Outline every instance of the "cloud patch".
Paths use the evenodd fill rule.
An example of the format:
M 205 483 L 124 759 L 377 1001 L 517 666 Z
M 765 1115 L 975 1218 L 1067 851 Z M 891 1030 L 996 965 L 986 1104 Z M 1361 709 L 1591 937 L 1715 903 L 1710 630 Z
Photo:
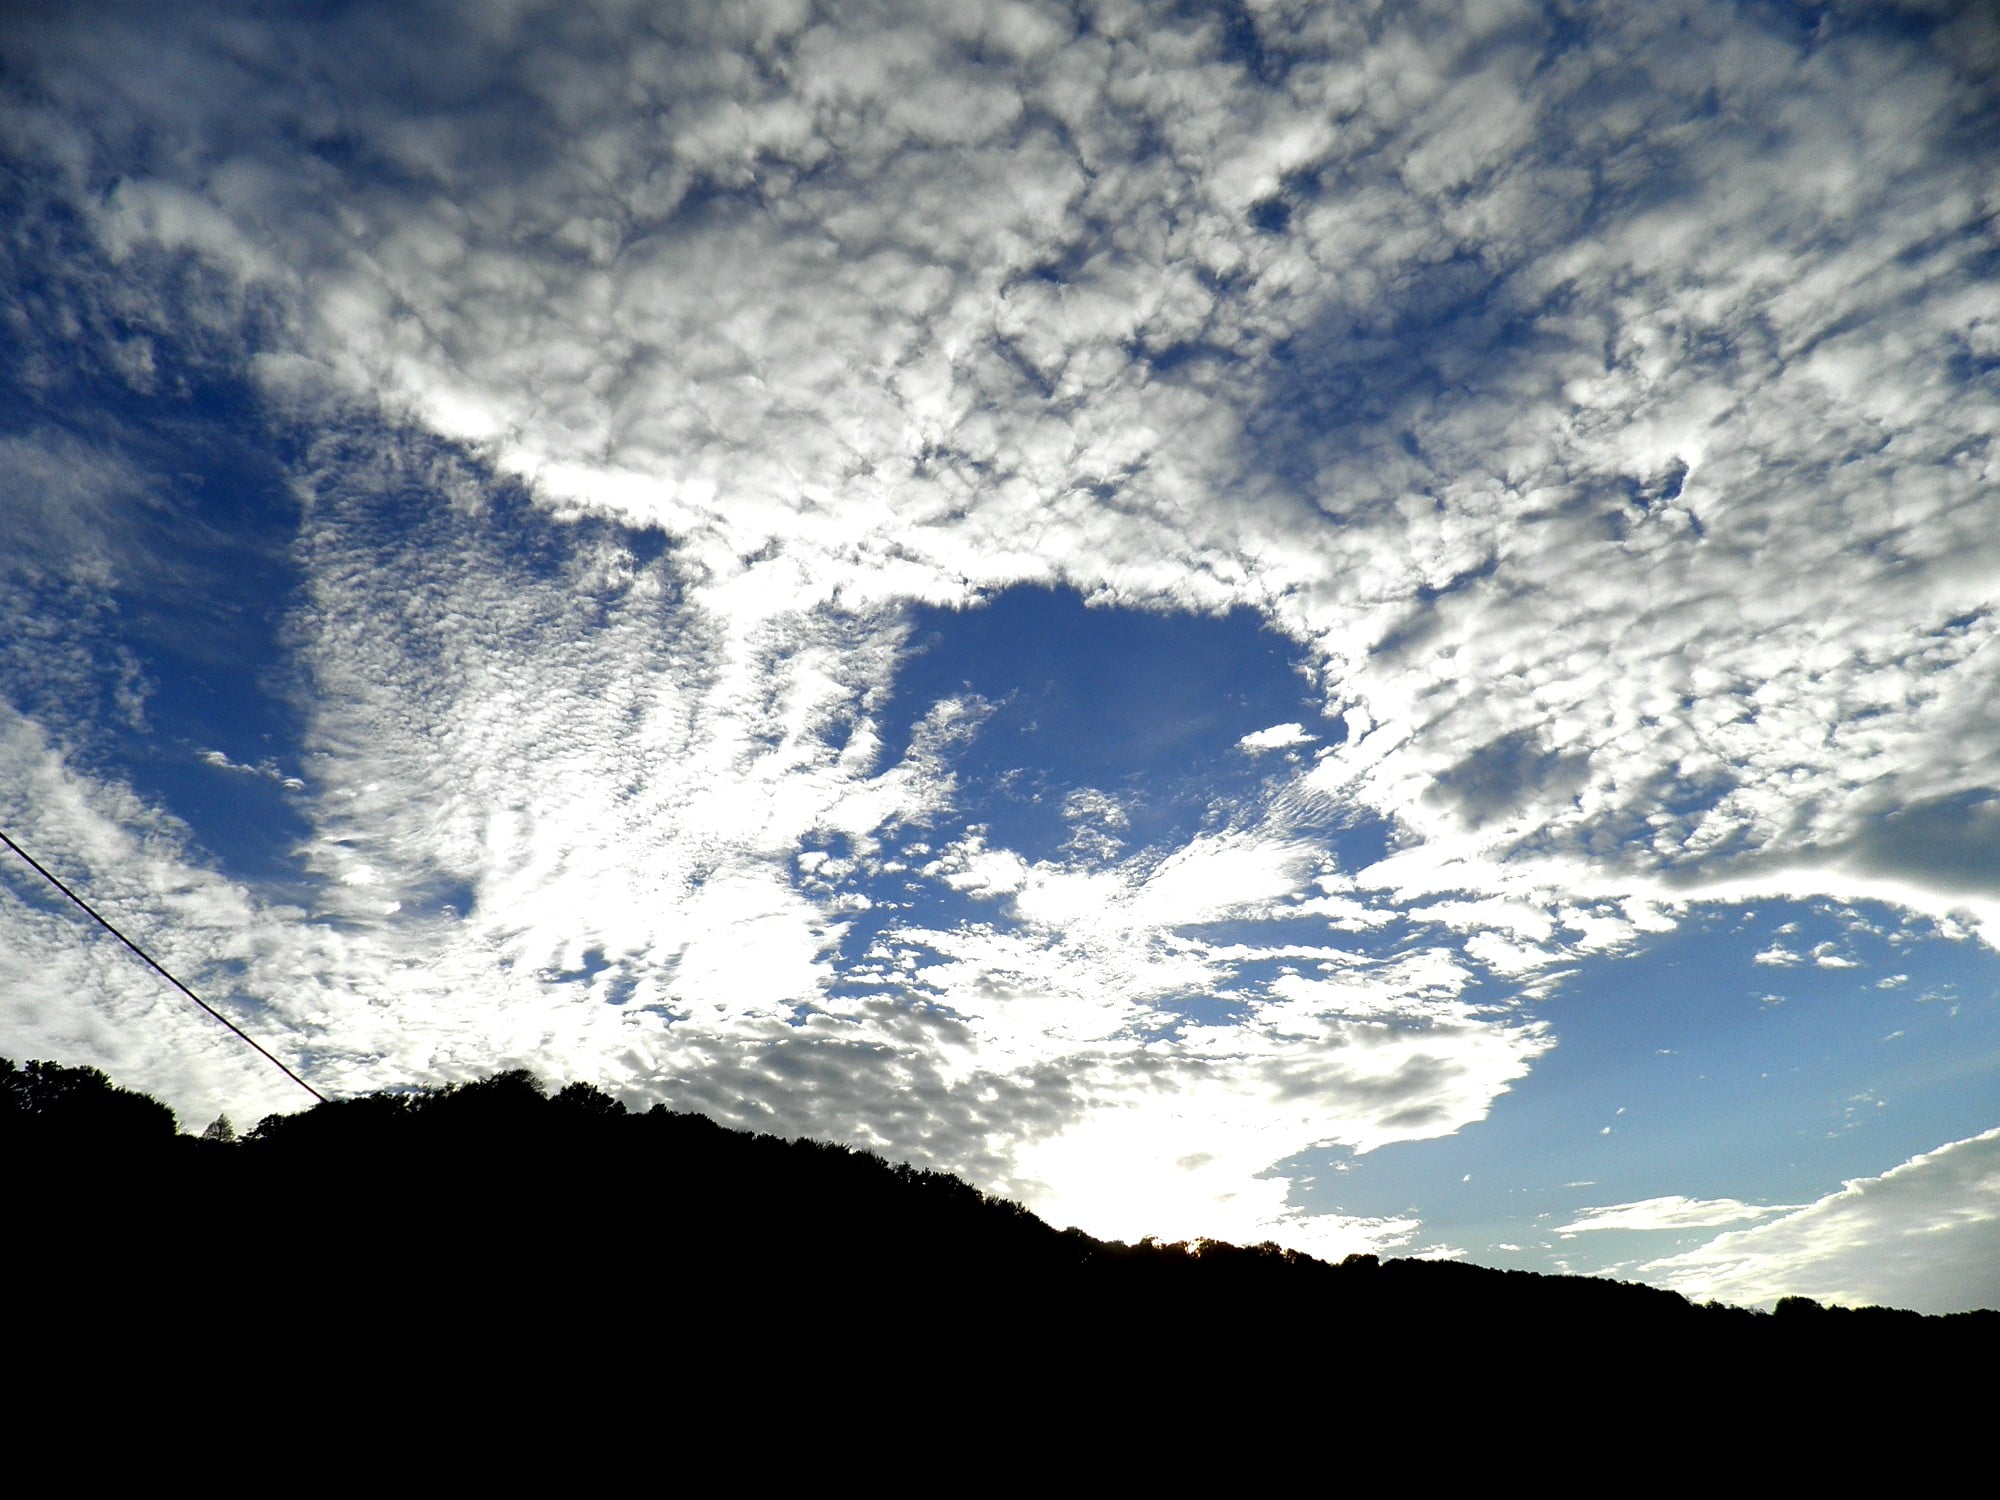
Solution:
M 1317 737 L 1307 732 L 1302 724 L 1292 722 L 1273 726 L 1246 734 L 1237 741 L 1239 747 L 1253 754 L 1293 748 L 1316 742 Z
M 1679 1195 L 1668 1195 L 1634 1202 L 1584 1209 L 1569 1223 L 1555 1227 L 1551 1232 L 1566 1237 L 1597 1231 L 1618 1230 L 1682 1230 L 1742 1222 L 1795 1211 L 1785 1206 L 1758 1206 L 1731 1199 L 1692 1199 Z
M 1849 1181 L 1841 1190 L 1769 1223 L 1723 1234 L 1703 1247 L 1648 1263 L 1642 1272 L 1697 1298 L 1713 1298 L 1745 1305 L 1767 1305 L 1786 1294 L 1846 1305 L 1878 1304 L 1936 1313 L 2000 1303 L 2000 1131 L 1991 1131 L 1923 1153 L 1879 1176 Z

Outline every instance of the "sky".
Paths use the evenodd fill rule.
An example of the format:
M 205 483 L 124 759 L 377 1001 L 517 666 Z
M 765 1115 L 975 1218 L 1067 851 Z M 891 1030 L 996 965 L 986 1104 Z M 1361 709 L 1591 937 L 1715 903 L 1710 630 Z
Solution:
M 1621 1276 L 1750 1306 L 1788 1294 L 1943 1311 L 2000 1304 L 2000 25 L 1976 3 L 905 3 L 77 4 L 0 11 L 0 827 L 327 1095 L 437 1085 L 511 1067 L 946 1170 L 1100 1236 L 1222 1239 Z M 10 859 L 0 870 L 0 1054 L 93 1065 L 174 1105 L 187 1129 L 312 1102 Z

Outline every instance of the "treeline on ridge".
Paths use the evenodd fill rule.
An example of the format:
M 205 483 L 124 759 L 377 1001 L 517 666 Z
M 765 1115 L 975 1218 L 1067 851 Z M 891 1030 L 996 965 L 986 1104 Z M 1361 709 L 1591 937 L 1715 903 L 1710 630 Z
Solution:
M 221 1122 L 199 1137 L 179 1133 L 172 1110 L 89 1069 L 0 1060 L 0 1159 L 8 1163 L 14 1247 L 35 1274 L 114 1320 L 172 1323 L 197 1295 L 208 1317 L 239 1315 L 209 1280 L 244 1290 L 243 1307 L 305 1307 L 359 1338 L 368 1330 L 632 1325 L 669 1340 L 713 1336 L 714 1327 L 815 1329 L 814 1360 L 842 1339 L 928 1348 L 941 1338 L 1081 1338 L 1130 1350 L 1230 1358 L 1318 1327 L 1409 1359 L 1441 1342 L 1648 1352 L 1648 1358 L 1788 1357 L 1866 1348 L 1901 1356 L 1992 1346 L 2000 1312 L 1931 1317 L 1883 1309 L 1843 1310 L 1788 1298 L 1772 1316 L 1606 1279 L 1492 1270 L 1455 1262 L 1354 1257 L 1335 1265 L 1269 1244 L 1110 1242 L 1062 1229 L 956 1178 L 833 1144 L 741 1132 L 659 1105 L 639 1114 L 586 1082 L 548 1092 L 526 1071 L 409 1093 L 378 1093 L 267 1118 L 239 1140 Z

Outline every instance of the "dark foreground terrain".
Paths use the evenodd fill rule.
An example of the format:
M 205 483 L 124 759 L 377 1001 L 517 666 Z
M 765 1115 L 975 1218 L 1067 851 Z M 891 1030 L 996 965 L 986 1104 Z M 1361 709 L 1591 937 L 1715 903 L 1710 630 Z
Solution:
M 1884 1309 L 1839 1310 L 1792 1298 L 1770 1314 L 1707 1304 L 1641 1285 L 1364 1256 L 1333 1265 L 1268 1245 L 1108 1243 L 1050 1225 L 959 1180 L 829 1144 L 736 1132 L 659 1106 L 639 1115 L 587 1084 L 548 1093 L 525 1072 L 422 1093 L 373 1095 L 267 1119 L 241 1139 L 181 1135 L 168 1108 L 88 1070 L 0 1061 L 0 1158 L 6 1173 L 5 1251 L 14 1348 L 70 1381 L 144 1357 L 161 1377 L 222 1369 L 322 1400 L 369 1390 L 398 1411 L 428 1398 L 435 1416 L 487 1381 L 563 1400 L 689 1413 L 691 1402 L 772 1403 L 773 1420 L 820 1421 L 833 1401 L 904 1421 L 1029 1399 L 1045 1423 L 1141 1422 L 1180 1442 L 1249 1411 L 1379 1436 L 1428 1428 L 1427 1412 L 1593 1411 L 1642 1394 L 1648 1421 L 1746 1422 L 1801 1401 L 1952 1383 L 2000 1350 L 2000 1312 L 1931 1317 Z

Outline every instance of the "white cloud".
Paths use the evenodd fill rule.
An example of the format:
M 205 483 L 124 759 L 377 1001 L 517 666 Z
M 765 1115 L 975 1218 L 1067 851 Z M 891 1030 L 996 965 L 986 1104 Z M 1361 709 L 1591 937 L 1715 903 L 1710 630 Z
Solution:
M 197 138 L 224 128 L 198 101 L 228 99 L 235 168 L 209 178 L 129 180 L 98 214 L 107 245 L 129 259 L 150 245 L 198 252 L 286 295 L 317 367 L 485 450 L 547 500 L 664 525 L 703 605 L 739 618 L 822 599 L 956 598 L 970 585 L 1061 577 L 1123 599 L 1257 603 L 1322 652 L 1330 695 L 1373 726 L 1330 758 L 1345 790 L 1429 840 L 1465 833 L 1487 854 L 1539 842 L 1681 871 L 1779 856 L 1838 884 L 1833 866 L 1900 874 L 1928 867 L 1896 814 L 1990 782 L 1983 602 L 2000 561 L 1976 516 L 1986 472 L 1963 440 L 2000 422 L 1993 398 L 1945 379 L 1943 361 L 1993 324 L 1992 300 L 1940 244 L 1982 242 L 1970 164 L 1949 146 L 1965 85 L 1918 46 L 1838 30 L 1811 52 L 1694 3 L 1599 26 L 1606 52 L 1654 59 L 1619 78 L 1620 110 L 1598 107 L 1593 69 L 1539 70 L 1532 29 L 1507 39 L 1322 36 L 1263 15 L 1264 46 L 1318 60 L 1274 88 L 1256 84 L 1207 37 L 1106 25 L 1059 48 L 981 57 L 962 33 L 858 13 L 826 26 L 784 10 L 694 23 L 601 52 L 594 68 L 509 73 L 508 53 L 441 22 L 413 31 L 405 89 L 344 107 L 345 128 L 429 188 L 417 194 L 354 174 L 311 188 L 239 130 L 262 111 L 267 143 L 317 136 L 333 97 L 260 85 L 192 28 L 175 60 L 217 87 L 145 98 L 143 121 Z M 438 52 L 515 90 L 512 156 L 476 148 L 489 122 L 430 108 L 417 59 Z M 1244 216 L 1291 173 L 1334 186 L 1296 196 L 1286 234 L 1261 234 Z M 1421 461 L 1340 402 L 1349 389 L 1396 413 Z M 1483 302 L 1434 268 L 1476 250 Z M 1130 352 L 1200 347 L 1218 356 L 1147 369 Z M 1682 26 L 1684 65 L 1646 45 L 1655 25 Z M 99 121 L 103 150 L 136 121 L 130 103 Z M 1272 388 L 1277 348 L 1316 383 Z M 1431 320 L 1415 344 L 1383 331 L 1395 317 Z M 1619 162 L 1602 189 L 1577 164 Z M 84 75 L 51 65 L 58 99 Z M 1173 151 L 1134 155 L 1149 130 Z M 1756 584 L 1782 557 L 1787 587 Z
M 1923 1153 L 1879 1176 L 1849 1182 L 1840 1190 L 1768 1224 L 1723 1234 L 1699 1249 L 1651 1262 L 1643 1273 L 1692 1297 L 1757 1306 L 1791 1294 L 1847 1305 L 1875 1304 L 1935 1313 L 2000 1305 L 2000 1129 Z
M 1570 1223 L 1554 1227 L 1551 1232 L 1567 1237 L 1600 1230 L 1680 1230 L 1709 1227 L 1795 1211 L 1791 1207 L 1749 1205 L 1733 1199 L 1692 1199 L 1679 1195 L 1668 1195 L 1634 1202 L 1582 1209 Z
M 300 967 L 325 963 L 296 925 L 297 912 L 273 908 L 189 858 L 184 831 L 128 790 L 77 773 L 39 728 L 0 703 L 0 828 L 195 991 L 301 1070 L 313 1073 L 298 1044 L 315 1039 L 310 1008 L 273 982 Z M 122 1084 L 160 1095 L 179 1111 L 183 1127 L 197 1129 L 225 1109 L 249 1119 L 311 1102 L 74 907 L 10 851 L 0 852 L 0 1023 L 11 1055 L 103 1067 Z
M 151 686 L 129 644 L 110 636 L 119 612 L 119 592 L 149 572 L 147 527 L 133 516 L 147 488 L 142 472 L 117 454 L 54 430 L 0 436 L 0 493 L 6 496 L 6 546 L 0 549 L 0 690 L 19 709 L 68 737 L 99 736 L 106 726 L 92 722 L 107 680 L 113 724 L 142 724 Z
M 304 790 L 304 782 L 296 777 L 288 776 L 273 763 L 267 761 L 254 766 L 234 761 L 223 751 L 210 749 L 200 752 L 199 759 L 216 769 L 243 775 L 249 775 L 277 783 L 288 790 Z
M 1256 753 L 1290 748 L 1316 742 L 1317 737 L 1307 732 L 1301 723 L 1288 722 L 1245 734 L 1238 741 L 1238 746 L 1249 752 Z

